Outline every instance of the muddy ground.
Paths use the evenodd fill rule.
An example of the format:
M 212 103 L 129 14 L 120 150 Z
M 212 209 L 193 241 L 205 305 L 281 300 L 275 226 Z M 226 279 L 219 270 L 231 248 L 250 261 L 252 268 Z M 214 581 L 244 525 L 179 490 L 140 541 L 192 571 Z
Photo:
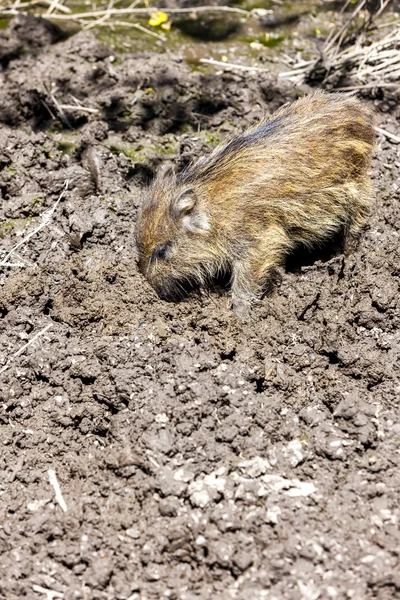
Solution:
M 1 271 L 0 320 L 1 415 L 0 420 L 0 599 L 51 598 L 98 600 L 172 599 L 187 600 L 330 599 L 337 600 L 390 599 L 400 597 L 399 470 L 400 429 L 399 406 L 400 146 L 380 135 L 372 173 L 377 192 L 373 214 L 357 250 L 345 261 L 338 246 L 310 256 L 300 251 L 289 259 L 275 292 L 256 306 L 247 322 L 235 319 L 222 290 L 196 296 L 176 305 L 160 301 L 136 269 L 133 233 L 140 192 L 163 160 L 181 167 L 231 133 L 236 132 L 307 90 L 264 73 L 235 74 L 193 71 L 174 53 L 117 56 L 90 31 L 63 40 L 48 30 L 32 41 L 17 26 L 3 36 L 0 96 L 0 137 L 1 247 L 6 251 L 41 223 L 41 213 L 53 207 L 67 179 L 70 186 L 47 225 L 7 260 L 25 267 L 6 267 Z M 375 107 L 380 126 L 399 136 L 399 97 L 394 90 L 377 90 L 365 100 Z M 49 482 L 48 469 L 54 469 L 68 510 L 64 513 Z M 57 108 L 75 104 L 74 98 L 95 112 Z M 92 153 L 101 164 L 99 181 L 90 167 Z M 48 326 L 52 325 L 20 354 L 16 352 Z

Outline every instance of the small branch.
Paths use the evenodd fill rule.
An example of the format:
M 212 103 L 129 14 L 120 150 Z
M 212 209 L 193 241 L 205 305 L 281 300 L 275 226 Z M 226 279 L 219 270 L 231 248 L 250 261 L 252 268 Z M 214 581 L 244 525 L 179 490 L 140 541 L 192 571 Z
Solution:
M 337 32 L 334 27 L 330 32 L 325 42 L 324 47 L 324 52 L 328 52 L 339 38 L 339 41 L 336 47 L 336 52 L 337 52 L 351 24 L 360 11 L 365 5 L 367 0 L 361 0 L 359 4 L 355 8 L 351 16 L 341 28 Z
M 399 25 L 400 27 L 400 20 L 394 20 L 396 21 L 391 21 L 386 23 L 380 24 L 375 26 L 376 29 L 386 28 L 387 27 L 395 25 Z
M 32 587 L 33 590 L 38 593 L 45 594 L 46 596 L 46 600 L 62 599 L 64 598 L 64 594 L 56 591 L 54 590 L 48 589 L 38 585 L 34 584 Z
M 109 27 L 114 25 L 122 27 L 126 27 L 133 28 L 137 29 L 153 37 L 162 41 L 165 41 L 165 36 L 156 33 L 139 24 L 135 23 L 130 23 L 126 21 L 108 21 L 105 16 L 104 18 L 92 22 L 83 27 L 85 30 L 97 27 L 105 27 L 103 26 Z
M 301 75 L 307 72 L 308 70 L 309 65 L 304 65 L 302 66 L 297 68 L 291 71 L 279 72 L 278 77 L 286 78 L 287 77 L 289 78 L 295 76 Z M 312 61 L 312 64 L 316 62 Z
M 37 333 L 25 344 L 9 358 L 4 366 L 0 370 L 0 375 L 7 370 L 15 359 L 19 356 L 31 345 L 41 336 L 49 329 L 53 326 L 53 323 L 49 323 L 46 327 Z
M 377 127 L 376 126 L 376 131 L 384 136 L 388 139 L 394 141 L 398 143 L 400 143 L 400 137 L 393 134 L 389 132 L 384 129 Z
M 16 263 L 9 262 L 5 263 L 2 263 L 2 266 L 8 267 L 12 267 L 14 268 L 18 267 L 22 268 L 26 268 L 27 265 L 24 263 Z
M 398 84 L 392 83 L 386 83 L 374 82 L 376 83 L 369 84 L 365 84 L 335 88 L 336 90 L 341 92 L 344 91 L 355 91 L 364 89 L 383 88 L 398 88 Z
M 137 23 L 131 24 L 127 22 L 123 21 L 116 21 L 115 24 L 121 26 L 129 27 L 130 26 L 135 28 L 144 33 L 145 33 L 162 41 L 165 41 L 165 36 L 153 32 Z
M 61 109 L 71 111 L 84 112 L 96 114 L 100 111 L 97 109 L 83 106 L 73 105 L 61 105 L 60 103 L 59 108 Z
M 374 16 L 375 18 L 379 17 L 382 12 L 383 12 L 386 7 L 391 1 L 392 0 L 381 0 L 381 5 L 378 11 Z
M 83 23 L 82 29 L 84 30 L 88 30 L 98 26 L 102 26 L 103 23 L 107 21 L 110 16 L 108 12 L 107 14 L 100 18 L 87 23 L 86 24 L 83 20 L 82 24 Z
M 365 0 L 360 0 L 354 11 L 350 20 L 339 30 L 333 27 L 323 47 L 320 58 L 307 64 L 303 61 L 291 62 L 292 70 L 280 73 L 278 77 L 286 77 L 296 82 L 305 81 L 320 65 L 325 71 L 323 82 L 330 82 L 342 73 L 353 80 L 354 85 L 338 88 L 338 91 L 361 90 L 359 89 L 394 87 L 400 75 L 400 30 L 392 23 L 394 29 L 384 36 L 380 34 L 379 38 L 371 43 L 371 38 L 367 34 L 371 29 L 372 18 L 377 16 L 376 12 L 351 34 L 352 38 L 348 37 L 350 21 L 359 14 L 360 10 L 366 6 Z M 381 0 L 379 12 L 388 4 L 387 0 Z
M 47 85 L 45 84 L 44 86 L 52 101 L 56 109 L 57 110 L 62 121 L 68 128 L 72 130 L 72 127 L 67 117 L 66 116 L 62 107 L 55 96 L 55 95 Z
M 269 70 L 264 68 L 255 66 L 254 67 L 226 62 L 214 60 L 215 59 L 207 59 L 201 58 L 199 62 L 205 64 L 221 67 L 227 68 L 231 68 L 246 71 L 257 71 L 266 72 Z
M 45 14 L 45 16 L 47 16 L 51 15 L 54 11 L 59 10 L 62 5 L 62 0 L 52 0 L 51 4 L 50 4 L 48 9 Z
M 19 2 L 14 3 L 11 7 L 3 8 L 5 9 L 0 10 L 0 15 L 6 14 L 5 15 L 9 14 L 9 16 L 15 15 L 21 13 L 23 9 L 43 4 L 46 6 L 51 6 L 53 0 L 32 0 L 29 2 Z M 60 4 L 57 6 L 57 10 L 69 14 L 72 12 L 69 8 Z
M 30 267 L 35 269 L 39 266 L 35 263 L 22 256 L 18 253 L 14 252 L 14 256 L 25 264 L 23 264 L 24 267 Z
M 241 15 L 247 17 L 257 18 L 257 14 L 246 10 L 235 7 L 223 6 L 202 6 L 198 7 L 176 8 L 159 8 L 155 7 L 141 8 L 110 9 L 72 14 L 71 16 L 56 14 L 47 15 L 50 20 L 67 20 L 73 17 L 73 19 L 81 19 L 101 17 L 105 15 L 111 15 L 115 16 L 122 15 L 133 15 L 146 17 L 150 15 L 154 12 L 161 11 L 167 14 L 175 14 L 208 13 L 224 12 Z M 9 16 L 15 15 L 20 13 L 20 11 L 13 9 L 0 10 L 0 15 Z
M 53 469 L 49 469 L 48 471 L 49 481 L 52 486 L 54 490 L 57 503 L 58 503 L 63 511 L 63 512 L 67 512 L 67 506 L 62 495 L 61 489 L 54 470 Z
M 39 226 L 35 229 L 29 233 L 8 252 L 5 256 L 0 263 L 0 267 L 5 267 L 13 253 L 24 244 L 28 242 L 34 235 L 40 231 L 49 224 L 50 220 L 58 205 L 61 200 L 64 196 L 68 188 L 68 180 L 66 180 L 64 184 L 64 188 L 61 193 L 59 197 L 53 207 L 41 214 L 42 220 Z

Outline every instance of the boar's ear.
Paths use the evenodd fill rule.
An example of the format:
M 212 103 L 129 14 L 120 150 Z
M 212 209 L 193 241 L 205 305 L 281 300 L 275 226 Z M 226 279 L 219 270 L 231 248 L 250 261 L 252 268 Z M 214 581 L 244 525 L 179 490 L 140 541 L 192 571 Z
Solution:
M 184 230 L 194 233 L 206 233 L 210 228 L 209 220 L 205 212 L 200 208 L 197 196 L 193 189 L 190 188 L 183 191 L 176 199 L 173 206 L 173 211 L 175 218 L 181 221 Z
M 157 173 L 157 178 L 161 180 L 162 180 L 173 177 L 175 174 L 174 166 L 170 164 L 166 163 L 168 164 L 163 164 L 159 169 Z
M 198 203 L 197 195 L 193 189 L 187 188 L 180 193 L 176 198 L 173 205 L 174 216 L 179 219 L 189 214 L 195 210 Z

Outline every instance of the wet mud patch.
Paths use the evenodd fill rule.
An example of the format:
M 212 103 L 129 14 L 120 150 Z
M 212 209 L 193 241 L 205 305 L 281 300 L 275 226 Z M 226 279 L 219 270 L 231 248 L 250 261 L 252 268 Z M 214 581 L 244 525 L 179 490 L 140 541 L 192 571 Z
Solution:
M 177 304 L 161 302 L 136 270 L 133 231 L 142 188 L 162 162 L 171 161 L 180 169 L 227 136 L 242 129 L 304 92 L 264 74 L 194 73 L 177 55 L 145 53 L 116 57 L 88 31 L 11 59 L 1 72 L 0 119 L 1 247 L 6 251 L 40 223 L 44 210 L 52 209 L 67 179 L 70 185 L 48 224 L 11 258 L 26 266 L 6 268 L 1 274 L 0 331 L 1 411 L 0 556 L 2 571 L 0 594 L 8 600 L 45 596 L 44 590 L 54 590 L 65 599 L 201 599 L 396 598 L 400 593 L 398 570 L 399 518 L 399 263 L 399 146 L 381 137 L 372 168 L 378 197 L 367 229 L 354 253 L 344 259 L 341 253 L 290 263 L 273 295 L 259 303 L 245 323 L 235 320 L 222 293 L 207 293 Z M 399 114 L 393 90 L 365 99 L 375 106 L 380 126 L 399 135 Z M 54 468 L 67 509 L 64 513 L 49 481 L 48 470 Z

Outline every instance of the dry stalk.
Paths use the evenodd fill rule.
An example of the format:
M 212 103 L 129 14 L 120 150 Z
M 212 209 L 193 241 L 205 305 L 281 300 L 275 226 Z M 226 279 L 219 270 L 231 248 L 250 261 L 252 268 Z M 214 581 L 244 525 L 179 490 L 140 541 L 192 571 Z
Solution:
M 365 5 L 367 0 L 361 0 L 354 10 L 351 16 L 341 28 L 337 31 L 335 31 L 335 28 L 332 28 L 324 45 L 324 50 L 326 54 L 336 41 L 337 42 L 336 51 L 339 49 L 342 44 L 346 35 L 347 35 L 350 27 L 358 15 L 361 10 Z M 342 13 L 349 3 L 350 2 L 346 2 L 341 12 Z
M 351 85 L 343 87 L 339 87 L 335 88 L 336 91 L 341 92 L 350 91 L 357 91 L 371 89 L 375 89 L 378 87 L 384 89 L 395 89 L 399 87 L 397 83 L 384 83 L 380 82 L 378 85 L 376 82 L 371 84 L 355 85 Z
M 53 0 L 31 0 L 28 2 L 15 2 L 11 7 L 0 9 L 0 15 L 10 16 L 14 16 L 24 11 L 28 8 L 43 4 L 50 7 L 53 3 Z M 57 10 L 67 14 L 71 14 L 72 10 L 57 1 Z M 14 11 L 13 14 L 6 14 L 10 11 Z
M 43 594 L 46 596 L 46 600 L 64 599 L 64 594 L 51 589 L 45 588 L 41 586 L 34 584 L 32 587 L 33 591 L 37 592 L 38 593 Z
M 11 365 L 14 360 L 19 356 L 31 345 L 41 336 L 49 329 L 53 326 L 53 323 L 49 323 L 49 324 L 36 334 L 25 344 L 9 358 L 0 370 L 0 374 L 6 371 Z
M 232 63 L 214 60 L 215 59 L 206 59 L 202 58 L 198 61 L 201 63 L 225 68 L 226 69 L 235 69 L 245 71 L 257 71 L 268 72 L 268 69 L 256 66 L 250 66 Z
M 52 0 L 47 11 L 46 10 L 45 16 L 51 15 L 51 13 L 52 13 L 59 10 L 62 11 L 63 5 L 63 0 Z
M 320 58 L 309 61 L 291 61 L 292 70 L 280 73 L 280 77 L 290 79 L 296 82 L 302 82 L 311 78 L 316 80 L 319 70 L 323 72 L 322 84 L 330 83 L 335 88 L 335 80 L 340 81 L 341 75 L 345 75 L 351 79 L 355 80 L 353 85 L 337 88 L 341 90 L 357 90 L 378 87 L 395 87 L 400 77 L 400 30 L 397 26 L 397 21 L 392 22 L 392 31 L 372 42 L 370 37 L 365 34 L 372 31 L 373 19 L 380 15 L 392 0 L 381 0 L 380 6 L 374 14 L 367 13 L 362 24 L 354 31 L 350 31 L 351 27 L 359 16 L 362 10 L 366 8 L 366 0 L 359 0 L 350 18 L 340 27 L 334 26 L 329 33 L 322 49 Z M 350 2 L 347 0 L 343 6 L 342 13 Z M 379 34 L 379 26 L 374 26 L 375 32 Z
M 55 497 L 57 502 L 60 506 L 63 511 L 63 512 L 67 512 L 67 506 L 62 494 L 60 486 L 56 475 L 55 470 L 51 469 L 48 470 L 49 481 L 53 488 L 55 493 Z
M 49 19 L 54 20 L 88 19 L 99 18 L 105 16 L 117 16 L 128 15 L 142 17 L 148 17 L 152 12 L 162 11 L 172 15 L 204 13 L 214 13 L 223 12 L 241 15 L 245 17 L 252 17 L 257 18 L 257 11 L 249 11 L 235 7 L 225 6 L 199 6 L 201 7 L 169 8 L 159 8 L 155 7 L 139 8 L 132 7 L 121 9 L 109 9 L 84 12 L 71 15 L 57 14 L 46 15 Z M 33 1 L 25 3 L 17 8 L 9 7 L 11 8 L 0 9 L 0 16 L 14 16 L 20 13 L 22 8 L 27 8 L 40 2 Z
M 400 137 L 395 135 L 390 132 L 389 132 L 382 128 L 376 127 L 376 131 L 384 136 L 388 139 L 397 143 L 400 143 Z
M 99 112 L 99 110 L 94 108 L 76 105 L 68 105 L 60 104 L 58 107 L 64 111 L 67 110 L 71 112 L 75 111 L 78 112 L 84 112 L 88 113 L 95 114 Z
M 130 28 L 134 28 L 153 37 L 162 41 L 165 41 L 165 36 L 152 31 L 141 25 L 137 23 L 129 23 L 131 22 L 117 20 L 113 21 L 108 20 L 110 15 L 105 15 L 104 17 L 85 24 L 83 25 L 83 29 L 86 30 L 91 29 L 97 27 L 110 27 L 117 26 Z
M 25 244 L 35 235 L 49 224 L 52 216 L 61 200 L 64 196 L 68 188 L 68 180 L 65 180 L 64 187 L 60 195 L 55 203 L 51 208 L 41 214 L 41 222 L 38 227 L 30 232 L 25 236 L 6 253 L 4 257 L 0 262 L 0 267 L 5 267 L 10 262 L 10 258 L 21 246 Z

